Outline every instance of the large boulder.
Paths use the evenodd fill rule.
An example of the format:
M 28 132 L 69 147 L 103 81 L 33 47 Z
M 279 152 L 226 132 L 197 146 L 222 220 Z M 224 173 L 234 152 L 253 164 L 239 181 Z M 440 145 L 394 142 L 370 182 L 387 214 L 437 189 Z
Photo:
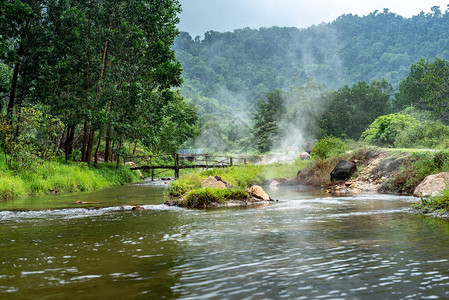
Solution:
M 415 189 L 413 195 L 416 197 L 424 197 L 435 196 L 437 195 L 448 186 L 449 182 L 449 172 L 443 172 L 441 173 L 427 176 Z
M 213 176 L 209 176 L 208 178 L 201 182 L 201 187 L 205 188 L 207 187 L 211 188 L 224 189 L 226 188 L 226 184 L 223 182 L 218 180 L 214 177 Z
M 254 185 L 249 188 L 246 190 L 250 193 L 255 197 L 262 200 L 266 201 L 270 201 L 271 199 L 267 193 L 263 190 L 263 188 L 257 185 Z
M 330 175 L 331 179 L 331 181 L 335 181 L 346 180 L 350 178 L 354 173 L 357 169 L 356 164 L 346 160 L 340 160 L 334 168 Z

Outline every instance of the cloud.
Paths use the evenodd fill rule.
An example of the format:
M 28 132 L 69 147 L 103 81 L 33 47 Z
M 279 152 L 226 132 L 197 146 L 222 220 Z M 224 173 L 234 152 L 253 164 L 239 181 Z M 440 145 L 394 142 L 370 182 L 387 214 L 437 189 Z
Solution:
M 253 28 L 281 26 L 304 28 L 316 24 L 332 21 L 342 14 L 351 14 L 366 15 L 376 10 L 382 12 L 384 8 L 388 8 L 391 12 L 407 17 L 418 14 L 422 11 L 430 12 L 432 6 L 439 6 L 444 13 L 448 4 L 447 0 L 352 0 L 180 0 L 183 10 L 179 27 L 181 30 L 189 32 L 192 36 L 203 35 L 205 31 L 214 30 L 222 32 L 248 27 Z

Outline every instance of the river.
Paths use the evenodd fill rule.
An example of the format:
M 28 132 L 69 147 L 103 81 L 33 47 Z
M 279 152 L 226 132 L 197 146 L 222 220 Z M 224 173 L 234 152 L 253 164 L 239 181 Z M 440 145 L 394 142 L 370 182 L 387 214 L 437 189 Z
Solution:
M 449 222 L 426 218 L 408 213 L 414 198 L 388 195 L 333 196 L 301 187 L 268 191 L 272 197 L 279 200 L 268 205 L 249 208 L 190 210 L 164 206 L 166 187 L 163 182 L 145 182 L 140 184 L 114 188 L 96 192 L 28 198 L 0 203 L 0 299 L 291 299 L 426 299 L 449 298 Z M 120 210 L 120 205 L 137 205 L 145 205 L 148 209 L 140 211 Z M 76 204 L 77 200 L 96 203 Z

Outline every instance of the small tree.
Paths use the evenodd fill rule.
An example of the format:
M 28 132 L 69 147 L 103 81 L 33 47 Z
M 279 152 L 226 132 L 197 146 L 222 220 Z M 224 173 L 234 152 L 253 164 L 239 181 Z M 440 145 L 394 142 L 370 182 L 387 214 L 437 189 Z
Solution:
M 334 137 L 325 137 L 317 142 L 312 149 L 311 155 L 314 159 L 318 158 L 319 159 L 325 159 L 333 156 L 338 154 L 342 154 L 346 152 L 347 150 L 347 146 L 344 141 L 338 138 Z
M 363 132 L 361 138 L 372 145 L 388 147 L 394 147 L 395 145 L 396 138 L 405 128 L 410 127 L 414 125 L 418 125 L 420 123 L 411 116 L 398 113 L 396 114 L 391 114 L 378 117 L 369 127 L 366 131 Z

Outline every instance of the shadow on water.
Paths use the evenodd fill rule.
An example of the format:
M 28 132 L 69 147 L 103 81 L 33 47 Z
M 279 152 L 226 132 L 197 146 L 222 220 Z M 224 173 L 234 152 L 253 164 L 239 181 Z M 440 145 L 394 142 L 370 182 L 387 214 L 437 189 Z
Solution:
M 284 188 L 270 191 L 270 195 L 279 201 L 266 206 L 247 208 L 192 210 L 164 207 L 165 185 L 146 184 L 121 187 L 93 193 L 44 197 L 9 204 L 15 211 L 5 210 L 8 206 L 0 206 L 0 251 L 2 258 L 0 269 L 0 298 L 83 299 L 87 296 L 97 299 L 126 298 L 182 299 L 339 298 L 449 298 L 449 223 L 409 214 L 408 209 L 414 198 L 382 195 L 335 196 L 301 187 L 290 189 Z M 101 202 L 101 206 L 110 208 L 95 210 L 83 209 L 73 204 L 77 200 Z M 142 211 L 120 211 L 113 208 L 119 205 L 137 205 L 146 205 L 149 209 Z M 17 211 L 25 208 L 39 211 Z

